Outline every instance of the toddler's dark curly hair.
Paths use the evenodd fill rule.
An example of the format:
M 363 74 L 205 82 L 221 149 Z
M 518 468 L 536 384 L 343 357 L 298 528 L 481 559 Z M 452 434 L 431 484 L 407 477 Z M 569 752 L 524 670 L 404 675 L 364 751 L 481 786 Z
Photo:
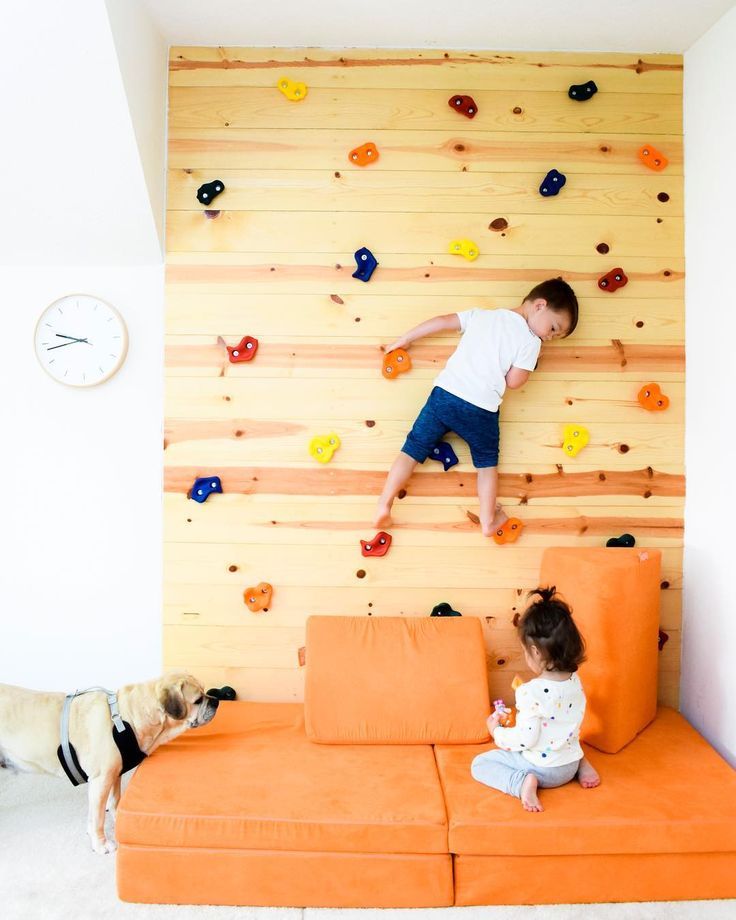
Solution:
M 574 621 L 570 607 L 556 592 L 556 586 L 529 591 L 528 598 L 538 595 L 538 599 L 530 603 L 518 622 L 517 631 L 520 641 L 528 649 L 533 645 L 538 648 L 545 663 L 546 669 L 552 671 L 575 672 L 585 660 L 585 642 Z

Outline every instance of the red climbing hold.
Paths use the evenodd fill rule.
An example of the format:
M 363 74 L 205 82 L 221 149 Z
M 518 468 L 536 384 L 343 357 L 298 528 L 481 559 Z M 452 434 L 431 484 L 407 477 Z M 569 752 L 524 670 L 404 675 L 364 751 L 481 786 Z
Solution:
M 477 106 L 473 98 L 467 95 L 453 95 L 448 101 L 450 107 L 469 118 L 474 118 L 478 111 Z
M 256 354 L 258 347 L 258 340 L 251 336 L 244 336 L 236 346 L 232 346 L 226 345 L 229 359 L 231 363 L 239 363 L 251 361 Z
M 628 278 L 624 273 L 623 269 L 619 267 L 613 269 L 603 276 L 598 281 L 598 287 L 602 290 L 608 292 L 613 292 L 624 286 L 628 283 Z
M 392 537 L 388 532 L 380 531 L 373 540 L 369 541 L 361 540 L 361 552 L 364 557 L 380 557 L 386 555 L 391 545 Z

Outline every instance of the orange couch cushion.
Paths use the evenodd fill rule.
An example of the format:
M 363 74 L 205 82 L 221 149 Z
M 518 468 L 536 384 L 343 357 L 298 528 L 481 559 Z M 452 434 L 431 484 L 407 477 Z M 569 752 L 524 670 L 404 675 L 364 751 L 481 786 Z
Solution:
M 659 550 L 598 547 L 594 548 L 566 548 L 554 547 L 546 550 L 543 556 L 539 584 L 554 585 L 572 607 L 574 618 L 586 641 L 588 659 L 578 671 L 587 697 L 586 715 L 581 732 L 582 739 L 604 752 L 615 753 L 631 741 L 655 716 L 657 705 L 658 640 L 661 554 Z
M 485 723 L 490 710 L 485 653 L 480 622 L 476 617 L 312 617 L 307 622 L 305 718 L 307 736 L 313 741 L 334 744 L 389 744 L 478 743 L 489 738 Z
M 476 782 L 470 775 L 471 760 L 489 746 L 442 746 L 435 750 L 448 810 L 450 853 L 471 855 L 528 856 L 595 854 L 713 853 L 726 852 L 736 855 L 736 773 L 676 711 L 662 706 L 654 722 L 629 745 L 613 756 L 584 747 L 587 756 L 603 778 L 600 787 L 585 790 L 575 781 L 560 788 L 540 790 L 543 813 L 526 813 L 518 799 Z
M 328 746 L 312 744 L 305 736 L 302 704 L 226 702 L 208 726 L 188 732 L 159 749 L 141 764 L 122 797 L 117 814 L 117 837 L 121 844 L 157 847 L 436 854 L 447 853 L 447 827 L 445 807 L 432 748 L 428 746 Z

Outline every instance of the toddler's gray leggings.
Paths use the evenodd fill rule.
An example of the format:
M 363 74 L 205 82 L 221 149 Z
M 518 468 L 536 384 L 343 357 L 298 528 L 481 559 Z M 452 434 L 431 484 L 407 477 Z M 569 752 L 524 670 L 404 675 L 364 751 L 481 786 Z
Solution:
M 565 765 L 550 767 L 538 767 L 526 760 L 520 752 L 512 752 L 495 749 L 476 756 L 471 765 L 471 775 L 478 781 L 512 796 L 519 797 L 522 784 L 527 774 L 533 773 L 537 776 L 539 788 L 550 788 L 563 785 L 571 781 L 576 776 L 580 763 L 580 759 Z

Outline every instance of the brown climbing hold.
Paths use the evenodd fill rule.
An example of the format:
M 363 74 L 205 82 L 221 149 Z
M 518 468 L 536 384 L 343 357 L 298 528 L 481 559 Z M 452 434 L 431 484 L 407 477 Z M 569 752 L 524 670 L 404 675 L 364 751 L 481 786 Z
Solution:
M 500 217 L 493 220 L 489 225 L 489 229 L 497 232 L 505 230 L 508 228 L 508 221 L 504 218 Z
M 596 247 L 597 251 L 602 254 L 607 254 L 610 249 L 609 245 L 605 243 L 599 243 Z
M 374 420 L 365 420 L 365 425 L 370 428 L 374 427 L 376 423 Z
M 658 650 L 661 651 L 668 640 L 670 636 L 660 628 L 658 631 Z

